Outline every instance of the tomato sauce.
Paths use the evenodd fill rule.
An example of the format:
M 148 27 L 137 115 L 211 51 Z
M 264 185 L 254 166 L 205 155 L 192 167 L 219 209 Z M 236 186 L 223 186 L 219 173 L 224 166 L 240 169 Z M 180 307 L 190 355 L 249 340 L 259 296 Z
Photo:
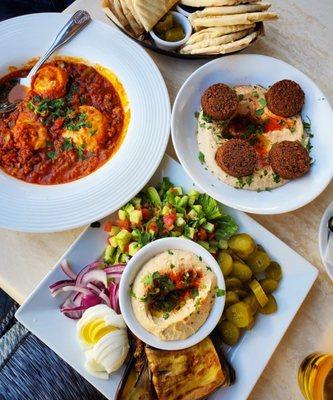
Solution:
M 57 60 L 46 64 L 62 68 L 67 74 L 66 91 L 65 96 L 59 99 L 50 100 L 37 96 L 32 88 L 17 109 L 10 113 L 0 115 L 0 166 L 5 172 L 14 177 L 30 183 L 49 185 L 70 182 L 88 175 L 104 164 L 118 149 L 125 135 L 127 114 L 124 108 L 119 89 L 113 83 L 94 68 L 79 62 Z M 94 151 L 84 144 L 78 145 L 75 140 L 75 135 L 80 133 L 82 126 L 90 127 L 92 126 L 79 111 L 80 106 L 87 106 L 94 107 L 103 120 L 103 132 Z M 19 76 L 27 76 L 28 69 L 22 69 L 11 73 L 0 79 L 0 86 L 9 84 L 11 78 Z M 86 134 L 93 136 L 97 129 L 91 129 Z M 71 133 L 70 138 L 63 136 L 66 130 Z

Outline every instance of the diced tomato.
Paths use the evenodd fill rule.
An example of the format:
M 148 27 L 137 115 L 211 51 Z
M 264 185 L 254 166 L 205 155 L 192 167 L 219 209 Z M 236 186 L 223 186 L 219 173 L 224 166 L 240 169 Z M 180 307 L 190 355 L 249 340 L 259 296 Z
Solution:
M 111 221 L 107 221 L 105 224 L 104 229 L 105 232 L 110 232 L 112 227 L 112 223 Z
M 54 123 L 54 127 L 55 129 L 59 129 L 62 128 L 62 127 L 64 123 L 64 118 L 57 118 Z
M 149 232 L 159 233 L 158 232 L 158 227 L 156 221 L 152 221 L 148 224 L 147 228 Z
M 201 227 L 198 229 L 197 236 L 198 240 L 205 241 L 207 238 L 207 233 L 205 229 Z
M 215 232 L 210 233 L 208 235 L 208 239 L 210 240 L 214 239 L 215 235 Z
M 119 228 L 128 230 L 129 232 L 131 229 L 131 224 L 129 220 L 130 219 L 121 220 L 117 219 L 116 224 Z
M 127 244 L 124 248 L 124 252 L 127 253 L 129 252 L 129 244 Z
M 142 213 L 142 216 L 143 220 L 146 220 L 150 218 L 150 210 L 147 208 L 143 208 L 141 209 Z
M 168 214 L 163 216 L 163 220 L 164 226 L 167 230 L 172 230 L 174 228 L 174 224 L 176 220 L 176 213 L 172 212 Z

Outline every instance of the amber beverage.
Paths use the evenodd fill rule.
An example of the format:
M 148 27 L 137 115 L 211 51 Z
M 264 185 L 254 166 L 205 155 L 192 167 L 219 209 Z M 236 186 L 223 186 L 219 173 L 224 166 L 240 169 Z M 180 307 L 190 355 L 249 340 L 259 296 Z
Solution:
M 321 353 L 314 353 L 305 358 L 299 369 L 298 378 L 299 386 L 305 399 L 308 400 L 333 400 L 333 355 Z

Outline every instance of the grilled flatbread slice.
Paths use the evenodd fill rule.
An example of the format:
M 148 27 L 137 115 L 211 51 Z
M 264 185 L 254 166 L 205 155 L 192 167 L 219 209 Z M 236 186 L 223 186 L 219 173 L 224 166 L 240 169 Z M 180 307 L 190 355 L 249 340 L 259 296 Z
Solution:
M 268 12 L 257 12 L 241 14 L 232 15 L 212 16 L 204 16 L 200 10 L 190 15 L 189 19 L 192 25 L 196 30 L 200 30 L 206 27 L 238 25 L 245 24 L 250 24 L 262 21 L 273 20 L 278 19 L 278 13 Z
M 271 3 L 252 3 L 254 4 L 237 5 L 233 6 L 213 7 L 208 7 L 202 10 L 201 13 L 202 16 L 215 16 L 228 15 L 241 14 L 267 10 L 271 7 Z
M 123 14 L 127 20 L 129 26 L 130 26 L 134 33 L 136 37 L 140 36 L 144 31 L 143 25 L 141 24 L 139 25 L 131 12 L 129 7 L 128 6 L 128 2 L 129 4 L 130 0 L 119 0 L 120 3 L 122 8 Z
M 112 2 L 112 0 L 102 0 L 101 6 L 106 15 L 118 26 L 122 28 L 125 28 L 117 17 L 114 12 L 114 8 Z M 111 8 L 112 5 L 112 10 Z
M 134 6 L 134 0 L 125 0 L 126 4 L 129 9 L 131 13 L 135 19 L 138 25 L 143 28 L 143 26 L 139 18 L 139 17 L 136 12 Z
M 224 44 L 230 43 L 240 39 L 248 35 L 253 32 L 254 32 L 254 29 L 249 29 L 238 32 L 227 34 L 214 38 L 210 38 L 198 41 L 198 42 L 191 44 L 186 43 L 184 47 L 187 52 L 190 52 L 197 49 L 207 48 Z
M 196 43 L 205 40 L 217 38 L 223 35 L 225 35 L 250 29 L 255 27 L 255 23 L 250 25 L 237 25 L 233 26 L 217 27 L 207 28 L 193 34 L 191 36 L 189 39 L 186 43 L 186 45 L 188 45 Z
M 134 0 L 133 3 L 134 8 L 140 20 L 146 31 L 150 31 L 163 16 L 176 4 L 178 0 Z
M 243 38 L 230 43 L 218 45 L 207 47 L 202 47 L 190 50 L 188 50 L 186 46 L 179 51 L 183 54 L 225 54 L 235 52 L 241 50 L 245 48 L 259 35 L 259 31 L 255 31 L 244 37 Z
M 230 6 L 234 5 L 243 4 L 254 3 L 262 0 L 181 0 L 180 3 L 187 6 L 194 7 L 203 7 L 222 6 Z

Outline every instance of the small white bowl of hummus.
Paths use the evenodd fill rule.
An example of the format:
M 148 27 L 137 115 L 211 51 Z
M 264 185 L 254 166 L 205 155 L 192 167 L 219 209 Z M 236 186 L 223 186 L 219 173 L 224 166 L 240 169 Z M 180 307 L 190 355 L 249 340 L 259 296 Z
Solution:
M 195 345 L 208 336 L 215 327 L 221 318 L 225 302 L 225 282 L 219 265 L 212 255 L 200 245 L 188 239 L 176 238 L 163 238 L 155 241 L 145 246 L 130 260 L 125 269 L 120 284 L 120 304 L 121 312 L 128 327 L 139 339 L 153 347 L 166 350 L 179 350 Z

